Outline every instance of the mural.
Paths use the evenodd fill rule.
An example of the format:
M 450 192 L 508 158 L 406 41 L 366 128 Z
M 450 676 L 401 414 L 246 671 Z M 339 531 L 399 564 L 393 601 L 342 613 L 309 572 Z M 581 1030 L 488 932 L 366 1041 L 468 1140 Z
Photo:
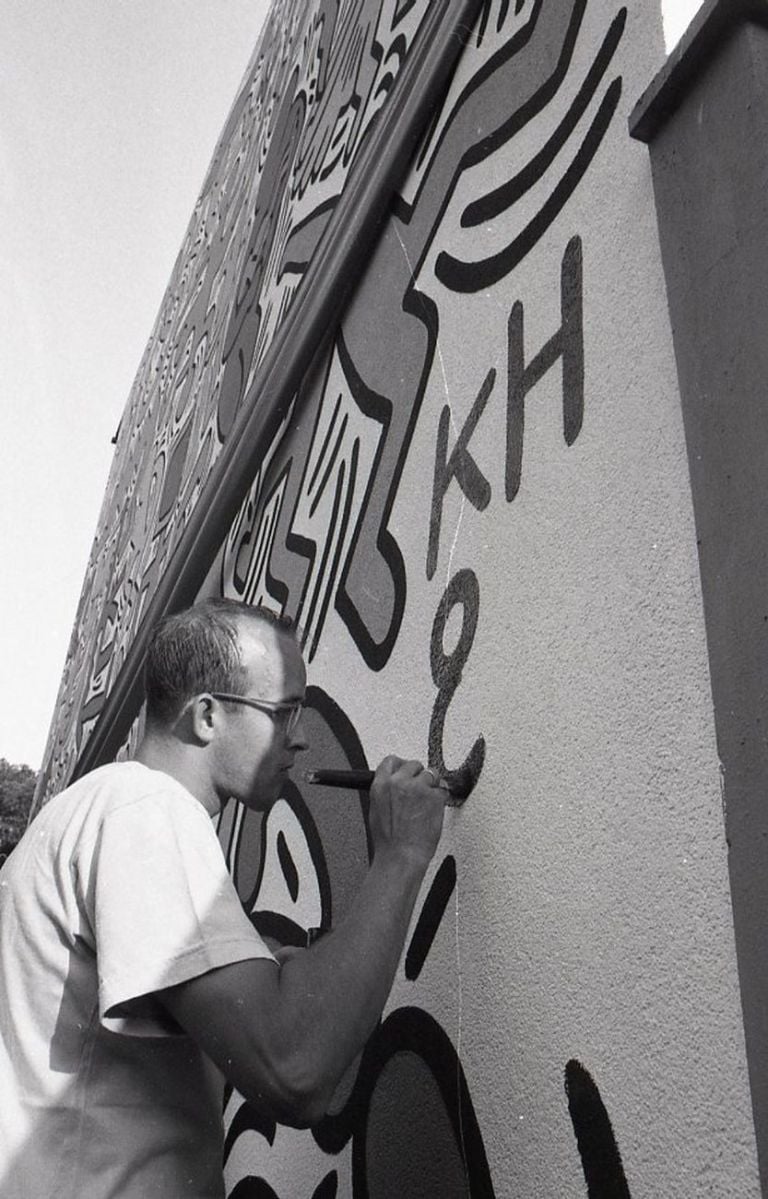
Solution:
M 468 803 L 450 813 L 440 851 L 425 884 L 387 1010 L 319 1127 L 303 1133 L 266 1122 L 234 1091 L 226 1093 L 226 1180 L 229 1199 L 545 1195 L 617 1199 L 642 1194 L 758 1195 L 733 941 L 687 475 L 667 315 L 644 161 L 626 137 L 626 113 L 648 78 L 661 22 L 650 0 L 634 9 L 607 0 L 485 0 L 344 311 L 329 313 L 327 336 L 254 477 L 200 589 L 272 607 L 297 621 L 308 669 L 307 721 L 314 766 L 365 768 L 393 749 L 473 781 Z M 67 777 L 96 720 L 209 473 L 254 396 L 259 367 L 285 320 L 358 156 L 427 17 L 421 0 L 287 0 L 275 6 L 215 156 L 117 437 L 116 457 L 68 657 L 46 768 L 49 791 Z M 371 859 L 366 794 L 311 786 L 296 776 L 266 817 L 228 805 L 217 829 L 242 903 L 260 934 L 283 946 L 309 946 L 345 914 Z
M 247 394 L 266 351 L 284 319 L 362 143 L 387 98 L 427 10 L 427 1 L 353 0 L 341 5 L 332 0 L 313 5 L 290 0 L 273 8 L 216 150 L 117 434 L 114 461 L 86 575 L 57 704 L 57 724 L 45 753 L 43 795 L 59 788 L 68 777 L 124 661 L 133 636 Z
M 449 291 L 462 294 L 501 284 L 547 230 L 597 153 L 622 94 L 615 60 L 627 18 L 622 7 L 608 23 L 598 50 L 583 67 L 575 56 L 586 6 L 539 3 L 485 6 L 460 74 L 431 128 L 326 357 L 296 403 L 303 417 L 289 420 L 263 463 L 223 549 L 220 576 L 221 593 L 288 612 L 299 623 L 309 663 L 319 652 L 330 610 L 336 609 L 367 668 L 379 673 L 393 653 L 407 606 L 408 568 L 389 521 L 440 342 L 440 308 L 419 286 L 420 271 L 435 242 L 435 274 Z M 411 1005 L 391 1010 L 375 1033 L 334 1112 L 311 1134 L 320 1150 L 314 1196 L 350 1193 L 357 1196 L 494 1196 L 495 1191 L 471 1094 L 450 1037 L 423 1007 Z M 260 933 L 300 946 L 325 929 L 354 893 L 367 858 L 366 796 L 351 801 L 333 790 L 292 786 L 265 822 L 249 813 L 229 814 L 221 832 L 242 899 Z M 444 499 L 454 486 L 478 512 L 490 505 L 493 487 L 472 456 L 470 441 L 489 404 L 500 405 L 505 414 L 504 498 L 514 502 L 522 481 L 526 402 L 540 379 L 558 365 L 562 374 L 562 436 L 569 447 L 579 436 L 584 410 L 582 242 L 573 235 L 564 247 L 560 272 L 560 325 L 536 351 L 524 343 L 524 303 L 516 298 L 500 331 L 506 356 L 504 373 L 490 366 L 460 431 L 448 403 L 440 411 L 434 457 L 425 576 L 432 580 L 440 557 Z M 435 698 L 428 733 L 428 763 L 444 773 L 462 769 L 478 782 L 487 746 L 479 731 L 460 763 L 445 760 L 445 719 L 472 650 L 481 601 L 477 575 L 467 566 L 450 577 L 435 614 L 429 651 Z M 454 240 L 443 219 L 460 176 L 512 140 L 554 99 L 571 71 L 578 77 L 564 115 L 542 149 L 507 182 L 472 199 L 461 212 L 461 226 L 504 220 L 504 248 L 486 260 L 462 260 L 443 248 Z M 620 1159 L 597 1087 L 583 1066 L 568 1063 L 568 1101 L 590 1196 L 628 1195 Z M 265 1150 L 277 1137 L 235 1094 L 228 1095 L 226 1162 L 233 1196 L 278 1195 L 262 1172 Z M 309 688 L 310 739 L 316 759 L 333 766 L 365 767 L 366 755 L 350 719 L 322 689 Z M 450 854 L 443 859 L 422 903 L 404 961 L 405 978 L 416 983 L 455 891 L 458 864 Z M 508 223 L 517 203 L 544 178 L 535 213 Z M 447 626 L 456 611 L 461 629 L 453 649 L 445 650 Z M 591 104 L 596 108 L 585 133 L 578 124 Z M 402 1154 L 403 1143 L 419 1145 L 418 1152 Z
M 295 466 L 281 485 L 280 517 L 275 520 L 269 568 L 251 572 L 243 597 L 271 596 L 311 629 L 310 654 L 318 639 L 331 594 L 369 668 L 380 669 L 388 661 L 405 607 L 405 568 L 387 523 L 434 360 L 439 331 L 439 311 L 416 282 L 460 175 L 509 141 L 554 98 L 570 67 L 586 5 L 545 5 L 540 1 L 522 5 L 514 14 L 503 4 L 499 12 L 499 40 L 491 43 L 479 33 L 475 69 L 445 118 L 438 121 L 421 153 L 422 165 L 413 198 L 399 200 L 343 322 L 324 375 L 317 379 L 308 406 L 318 412 L 310 446 L 290 442 L 292 456 L 303 463 L 303 475 Z M 597 150 L 621 94 L 621 76 L 606 79 L 627 17 L 623 8 L 612 21 L 564 119 L 533 162 L 505 187 L 466 206 L 463 224 L 505 213 L 552 168 L 538 212 L 491 261 L 459 263 L 441 249 L 434 269 L 451 290 L 478 291 L 500 281 L 544 233 Z M 524 399 L 540 377 L 562 357 L 564 374 L 564 434 L 569 445 L 579 433 L 583 406 L 579 240 L 570 245 L 563 268 L 563 326 L 527 365 L 523 353 L 523 308 L 519 300 L 510 315 L 506 497 L 513 500 L 520 483 Z M 473 504 L 485 507 L 491 490 L 478 473 L 461 470 Z M 311 525 L 338 458 L 331 521 Z M 602 86 L 599 110 L 577 150 L 578 119 Z M 496 381 L 494 370 L 486 378 L 466 430 L 467 440 Z M 433 535 L 427 569 L 433 575 L 439 528 L 438 496 L 433 501 Z M 264 532 L 247 528 L 248 545 L 263 545 Z M 251 524 L 261 516 L 253 493 L 247 501 Z M 444 409 L 438 451 L 446 445 L 448 409 Z M 454 452 L 463 469 L 468 459 L 461 442 Z M 396 372 L 388 350 L 399 347 Z

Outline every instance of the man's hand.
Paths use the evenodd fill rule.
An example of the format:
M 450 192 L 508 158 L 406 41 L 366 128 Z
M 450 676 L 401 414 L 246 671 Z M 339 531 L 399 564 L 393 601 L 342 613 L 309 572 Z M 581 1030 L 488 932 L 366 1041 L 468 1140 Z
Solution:
M 369 822 L 375 855 L 381 852 L 394 851 L 412 857 L 426 865 L 434 855 L 441 835 L 444 815 L 445 793 L 433 771 L 424 768 L 419 761 L 401 759 L 395 756 L 388 756 L 379 764 L 370 792 Z

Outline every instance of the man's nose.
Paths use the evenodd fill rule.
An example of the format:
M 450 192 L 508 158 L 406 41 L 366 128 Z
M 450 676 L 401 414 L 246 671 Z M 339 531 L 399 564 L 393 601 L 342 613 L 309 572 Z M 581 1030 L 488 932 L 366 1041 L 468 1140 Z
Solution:
M 306 750 L 309 746 L 309 742 L 306 729 L 305 718 L 303 710 L 298 721 L 290 736 L 290 742 L 291 748 L 297 751 L 301 751 Z

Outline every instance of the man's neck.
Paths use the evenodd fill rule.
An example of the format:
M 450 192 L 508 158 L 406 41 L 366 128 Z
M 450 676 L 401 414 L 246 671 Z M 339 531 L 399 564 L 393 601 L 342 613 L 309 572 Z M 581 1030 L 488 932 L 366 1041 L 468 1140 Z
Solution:
M 221 808 L 221 803 L 212 786 L 195 753 L 175 738 L 153 730 L 147 730 L 133 758 L 150 769 L 161 771 L 173 778 L 186 788 L 205 808 L 211 817 L 217 815 Z

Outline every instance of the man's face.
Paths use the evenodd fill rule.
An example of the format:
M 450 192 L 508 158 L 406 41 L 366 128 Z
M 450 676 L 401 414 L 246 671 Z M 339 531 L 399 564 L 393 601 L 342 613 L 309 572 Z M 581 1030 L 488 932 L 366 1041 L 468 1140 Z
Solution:
M 218 787 L 222 801 L 231 796 L 253 810 L 268 810 L 279 797 L 286 774 L 292 765 L 296 753 L 307 747 L 302 716 L 289 735 L 285 713 L 270 714 L 244 705 L 225 705 L 221 735 L 217 739 L 216 754 Z M 306 671 L 299 648 L 292 637 L 278 628 L 246 619 L 239 622 L 241 657 L 247 680 L 240 693 L 251 698 L 277 703 L 303 701 L 306 688 Z

